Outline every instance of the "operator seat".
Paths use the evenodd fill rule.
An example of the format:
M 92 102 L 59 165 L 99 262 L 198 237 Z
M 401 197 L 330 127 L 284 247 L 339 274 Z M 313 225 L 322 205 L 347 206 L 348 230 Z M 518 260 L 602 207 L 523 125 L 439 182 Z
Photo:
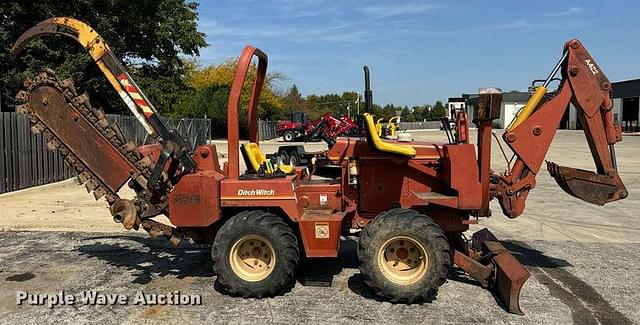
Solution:
M 266 156 L 261 149 L 257 143 L 251 142 L 241 146 L 241 152 L 247 167 L 247 173 L 258 173 L 261 167 L 267 160 Z M 276 169 L 287 175 L 295 173 L 295 167 L 292 165 L 279 164 Z
M 383 141 L 380 137 L 376 131 L 376 127 L 371 114 L 365 112 L 364 116 L 365 122 L 365 132 L 368 144 L 371 149 L 383 152 L 400 155 L 408 157 L 414 157 L 416 154 L 416 150 L 412 146 L 408 145 L 392 143 Z

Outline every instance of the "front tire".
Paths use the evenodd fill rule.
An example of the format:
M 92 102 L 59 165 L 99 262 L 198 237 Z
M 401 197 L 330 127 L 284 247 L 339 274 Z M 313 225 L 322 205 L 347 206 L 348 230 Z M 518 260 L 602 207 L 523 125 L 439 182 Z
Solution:
M 285 142 L 294 142 L 296 138 L 295 132 L 291 131 L 285 131 L 283 134 L 283 138 Z
M 358 254 L 361 272 L 367 285 L 371 287 L 376 294 L 393 302 L 411 303 L 434 299 L 439 287 L 446 281 L 446 277 L 451 265 L 450 247 L 447 239 L 441 228 L 430 218 L 413 210 L 405 209 L 393 209 L 380 214 L 366 226 L 359 241 Z
M 213 269 L 217 277 L 216 281 L 224 290 L 234 296 L 257 297 L 273 296 L 292 283 L 294 273 L 299 261 L 299 254 L 298 241 L 290 227 L 280 218 L 275 215 L 262 211 L 243 211 L 234 216 L 225 223 L 218 232 L 212 248 Z

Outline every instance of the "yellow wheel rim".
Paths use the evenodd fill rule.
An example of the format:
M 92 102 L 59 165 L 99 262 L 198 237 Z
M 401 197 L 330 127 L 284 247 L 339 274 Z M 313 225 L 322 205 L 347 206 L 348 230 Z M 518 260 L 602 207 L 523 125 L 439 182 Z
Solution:
M 426 273 L 428 266 L 428 258 L 424 246 L 415 240 L 405 236 L 397 236 L 389 239 L 383 244 L 377 254 L 377 259 L 379 267 L 385 277 L 395 283 L 402 285 L 406 285 L 414 283 L 421 279 Z
M 276 259 L 273 247 L 269 241 L 263 237 L 258 235 L 248 235 L 241 238 L 234 243 L 230 252 L 230 264 L 233 271 L 237 276 L 246 281 L 255 282 L 263 280 L 269 276 L 273 270 L 275 265 Z

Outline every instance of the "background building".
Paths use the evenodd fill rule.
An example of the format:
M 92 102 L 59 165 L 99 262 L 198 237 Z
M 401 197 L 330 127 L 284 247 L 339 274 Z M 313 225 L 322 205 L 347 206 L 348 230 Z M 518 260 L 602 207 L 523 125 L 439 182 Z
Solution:
M 639 132 L 640 102 L 640 79 L 632 79 L 634 80 L 629 80 L 612 83 L 612 93 L 614 106 L 613 110 L 615 119 L 622 127 L 625 132 Z
M 633 79 L 631 80 L 621 81 L 612 83 L 613 111 L 614 119 L 622 128 L 624 132 L 640 132 L 640 79 Z M 503 100 L 500 118 L 494 121 L 494 128 L 504 128 L 508 126 L 515 117 L 517 113 L 526 103 L 531 95 L 529 92 L 513 91 L 503 93 Z M 472 121 L 477 111 L 478 99 L 478 94 L 463 94 L 462 97 L 455 97 L 449 98 L 448 109 L 454 108 L 464 108 Z M 560 129 L 582 129 L 582 125 L 577 117 L 577 110 L 571 103 L 560 123 Z M 548 93 L 547 96 L 551 97 L 554 93 Z
M 624 132 L 639 132 L 640 130 L 638 122 L 640 115 L 639 99 L 640 95 L 640 79 L 634 79 L 630 80 L 622 81 L 612 83 L 613 112 L 615 121 L 621 126 Z M 575 108 L 571 103 L 569 111 L 567 128 L 572 129 L 582 129 L 581 123 L 577 117 L 577 113 Z

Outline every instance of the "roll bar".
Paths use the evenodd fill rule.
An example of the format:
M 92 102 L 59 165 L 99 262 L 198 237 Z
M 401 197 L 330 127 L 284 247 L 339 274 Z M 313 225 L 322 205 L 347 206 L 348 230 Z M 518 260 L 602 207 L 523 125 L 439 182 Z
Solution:
M 247 114 L 249 125 L 249 142 L 259 143 L 257 119 L 259 99 L 266 76 L 268 61 L 268 55 L 259 49 L 252 46 L 246 46 L 240 55 L 234 80 L 231 89 L 228 102 L 227 122 L 228 124 L 228 155 L 229 153 L 227 179 L 239 179 L 239 121 L 238 117 L 241 95 L 254 55 L 258 58 L 258 64 L 255 78 L 253 83 L 251 95 L 247 109 Z

